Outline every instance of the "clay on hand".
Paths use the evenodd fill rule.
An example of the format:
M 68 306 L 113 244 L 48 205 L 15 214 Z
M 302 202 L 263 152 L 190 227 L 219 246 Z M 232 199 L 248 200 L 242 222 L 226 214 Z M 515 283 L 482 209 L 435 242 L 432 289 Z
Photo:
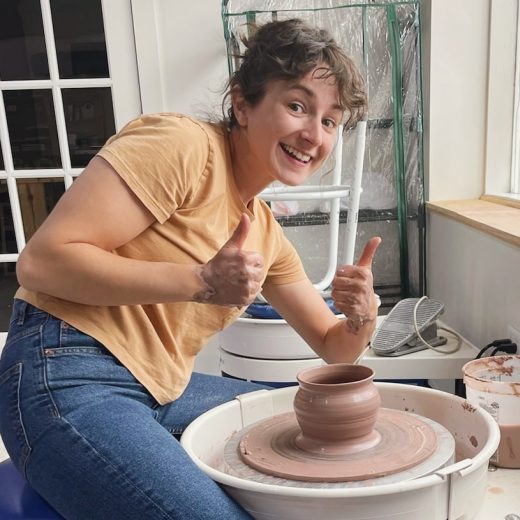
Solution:
M 205 265 L 197 266 L 196 270 L 205 286 L 202 290 L 195 294 L 193 298 L 198 303 L 208 303 L 229 306 L 244 306 L 250 304 L 261 290 L 261 282 L 263 278 L 263 258 L 258 252 L 244 251 L 242 247 L 247 237 L 250 226 L 250 220 L 246 214 L 242 214 L 241 219 L 232 236 L 214 257 Z
M 334 306 L 347 317 L 346 324 L 351 332 L 356 333 L 367 323 L 376 319 L 378 312 L 373 310 L 377 307 L 377 298 L 374 292 L 373 285 L 372 264 L 375 253 L 382 239 L 378 237 L 374 237 L 368 241 L 358 262 L 354 265 L 343 265 L 338 268 L 331 285 L 332 289 L 331 295 L 334 300 Z

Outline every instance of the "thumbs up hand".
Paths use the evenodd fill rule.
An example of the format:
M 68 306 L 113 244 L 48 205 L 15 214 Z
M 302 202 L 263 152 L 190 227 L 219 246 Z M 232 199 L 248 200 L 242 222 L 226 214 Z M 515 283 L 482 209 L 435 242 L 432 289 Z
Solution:
M 263 258 L 258 252 L 244 251 L 242 247 L 248 235 L 250 227 L 250 220 L 246 214 L 242 214 L 239 224 L 230 238 L 213 258 L 206 264 L 200 267 L 198 273 L 204 283 L 205 287 L 194 296 L 194 300 L 201 303 L 209 303 L 230 306 L 244 306 L 252 302 L 261 289 L 260 283 L 263 277 Z
M 381 241 L 381 237 L 372 237 L 367 243 L 356 265 L 343 265 L 338 268 L 332 283 L 332 295 L 335 307 L 347 316 L 347 325 L 351 332 L 357 333 L 360 327 L 367 323 L 376 319 L 377 315 L 377 297 L 374 292 L 373 287 L 372 262 Z

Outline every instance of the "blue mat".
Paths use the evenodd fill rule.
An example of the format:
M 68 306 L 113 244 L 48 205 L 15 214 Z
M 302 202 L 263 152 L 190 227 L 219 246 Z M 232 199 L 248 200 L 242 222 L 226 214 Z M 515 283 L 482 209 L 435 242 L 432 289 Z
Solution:
M 10 460 L 0 463 L 0 520 L 63 520 L 63 518 L 48 505 L 29 485 L 23 478 Z
M 282 319 L 278 312 L 268 303 L 251 303 L 247 308 L 245 312 L 253 318 L 266 319 Z M 340 312 L 334 307 L 332 299 L 326 299 L 325 301 L 330 309 L 336 314 L 340 314 Z

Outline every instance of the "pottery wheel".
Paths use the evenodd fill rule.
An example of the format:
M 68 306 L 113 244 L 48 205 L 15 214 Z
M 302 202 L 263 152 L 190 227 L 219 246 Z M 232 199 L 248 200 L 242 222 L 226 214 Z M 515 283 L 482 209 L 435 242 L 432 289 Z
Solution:
M 297 438 L 302 434 L 294 412 L 284 413 L 262 421 L 243 431 L 238 444 L 239 455 L 247 465 L 265 474 L 295 480 L 333 482 L 357 481 L 377 478 L 406 470 L 423 462 L 435 452 L 437 445 L 437 437 L 433 428 L 416 415 L 392 409 L 380 408 L 371 441 L 365 444 L 359 443 L 358 450 L 347 449 L 344 453 L 328 450 L 308 452 L 298 447 Z

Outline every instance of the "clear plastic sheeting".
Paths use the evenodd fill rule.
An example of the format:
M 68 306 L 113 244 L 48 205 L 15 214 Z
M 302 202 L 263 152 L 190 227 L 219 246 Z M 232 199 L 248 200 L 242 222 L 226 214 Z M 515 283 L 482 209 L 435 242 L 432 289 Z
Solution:
M 222 0 L 222 15 L 227 46 L 230 72 L 237 66 L 237 57 L 244 49 L 239 36 L 248 31 L 248 23 L 264 23 L 275 19 L 299 18 L 329 30 L 362 71 L 365 79 L 369 102 L 366 141 L 356 249 L 358 257 L 367 240 L 376 234 L 384 239 L 376 255 L 373 269 L 376 288 L 387 308 L 401 298 L 421 295 L 425 292 L 424 241 L 424 211 L 421 68 L 420 61 L 420 1 L 379 0 L 375 2 L 362 2 L 354 0 Z M 328 234 L 322 227 L 328 225 L 330 202 L 315 200 L 292 203 L 289 208 L 277 203 L 275 210 L 279 221 L 298 250 L 311 280 L 319 279 L 327 269 L 326 255 Z M 354 162 L 354 133 L 350 130 L 344 134 L 341 184 L 352 185 Z M 333 160 L 309 180 L 309 184 L 330 185 Z M 341 255 L 348 205 L 342 203 L 339 249 Z

